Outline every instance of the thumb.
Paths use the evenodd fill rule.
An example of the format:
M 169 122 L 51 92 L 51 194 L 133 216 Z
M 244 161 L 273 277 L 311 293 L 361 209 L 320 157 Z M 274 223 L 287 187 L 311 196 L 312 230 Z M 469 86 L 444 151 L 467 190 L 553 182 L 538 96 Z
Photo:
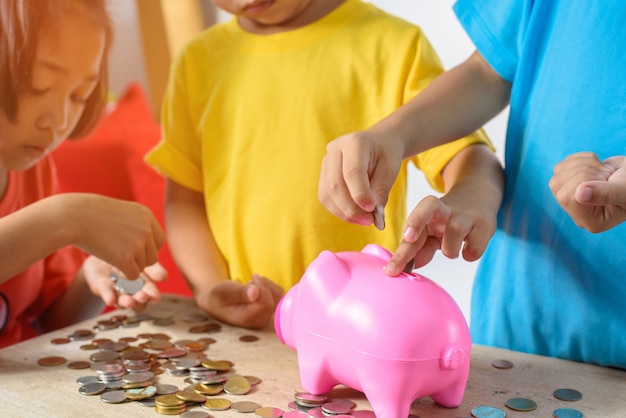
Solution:
M 605 181 L 591 181 L 582 183 L 578 186 L 575 192 L 575 197 L 578 202 L 582 204 L 599 205 L 599 206 L 608 205 L 619 205 L 621 206 L 626 204 L 626 187 L 617 183 Z

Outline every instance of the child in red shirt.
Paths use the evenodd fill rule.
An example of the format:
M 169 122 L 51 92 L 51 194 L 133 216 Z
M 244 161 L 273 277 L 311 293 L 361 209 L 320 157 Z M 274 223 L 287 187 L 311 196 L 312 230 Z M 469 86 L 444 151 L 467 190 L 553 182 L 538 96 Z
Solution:
M 148 279 L 163 280 L 167 274 L 157 263 L 157 252 L 165 238 L 158 223 L 147 208 L 138 204 L 90 194 L 59 194 L 54 164 L 49 155 L 64 139 L 83 136 L 93 127 L 106 100 L 107 55 L 111 39 L 111 27 L 104 0 L 3 0 L 0 4 L 0 195 L 0 348 L 34 336 L 39 331 L 49 331 L 100 313 L 104 305 L 141 309 L 147 302 L 160 298 L 156 285 Z M 145 286 L 133 295 L 118 293 L 109 277 L 113 270 L 112 266 L 131 279 L 144 276 Z M 85 258 L 82 251 L 92 255 Z

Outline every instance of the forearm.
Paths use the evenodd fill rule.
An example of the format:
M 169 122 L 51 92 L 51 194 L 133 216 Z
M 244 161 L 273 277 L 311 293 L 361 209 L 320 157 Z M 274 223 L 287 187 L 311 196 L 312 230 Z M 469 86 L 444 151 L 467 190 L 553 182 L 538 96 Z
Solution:
M 478 53 L 474 53 L 468 60 L 447 72 L 443 73 L 417 96 L 371 128 L 371 131 L 383 133 L 385 137 L 401 142 L 404 149 L 404 158 L 408 158 L 428 149 L 470 134 L 481 127 L 508 105 L 511 85 L 497 75 Z
M 470 205 L 478 210 L 497 213 L 502 200 L 504 188 L 504 174 L 501 164 L 494 153 L 485 144 L 474 144 L 461 151 L 447 164 L 442 174 L 446 195 L 461 196 Z
M 203 294 L 218 283 L 228 279 L 228 272 L 226 264 L 214 240 L 207 218 L 202 194 L 194 192 L 168 181 L 166 204 L 166 229 L 168 241 L 172 255 L 183 275 L 190 286 L 197 301 L 201 300 Z
M 25 207 L 13 213 L 0 218 L 0 272 L 0 283 L 4 282 L 34 263 L 46 257 L 55 251 L 73 242 L 72 229 L 67 223 L 68 218 L 64 214 L 62 196 L 52 196 Z

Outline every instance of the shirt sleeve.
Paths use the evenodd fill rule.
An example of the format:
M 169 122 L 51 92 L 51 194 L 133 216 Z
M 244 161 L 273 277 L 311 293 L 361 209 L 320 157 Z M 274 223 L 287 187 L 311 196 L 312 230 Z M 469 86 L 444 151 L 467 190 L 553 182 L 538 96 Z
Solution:
M 529 21 L 532 7 L 533 0 L 457 0 L 453 7 L 459 21 L 479 52 L 497 73 L 504 79 L 512 83 L 514 80 L 518 65 L 519 59 L 526 33 L 525 29 Z
M 160 173 L 187 188 L 201 192 L 203 188 L 203 180 L 201 166 L 201 142 L 198 138 L 190 112 L 190 108 L 185 80 L 185 56 L 183 52 L 175 61 L 172 67 L 170 78 L 164 97 L 161 115 L 163 128 L 161 141 L 145 156 L 145 161 Z

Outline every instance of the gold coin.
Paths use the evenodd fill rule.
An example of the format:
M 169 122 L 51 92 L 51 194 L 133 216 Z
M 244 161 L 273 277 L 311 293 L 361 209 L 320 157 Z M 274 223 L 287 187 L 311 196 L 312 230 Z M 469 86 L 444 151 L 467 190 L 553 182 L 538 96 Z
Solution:
M 155 400 L 155 405 L 161 407 L 174 407 L 184 405 L 185 401 L 179 398 L 174 394 L 167 394 L 158 396 Z
M 234 395 L 242 395 L 246 394 L 251 390 L 251 386 L 249 381 L 245 377 L 241 376 L 232 376 L 227 379 L 223 386 L 224 391 L 229 394 Z
M 259 408 L 254 411 L 256 416 L 260 418 L 279 418 L 283 416 L 284 412 L 283 410 L 278 408 L 272 407 L 262 407 L 260 408 Z
M 180 391 L 178 391 L 175 396 L 184 401 L 191 402 L 198 402 L 198 403 L 207 401 L 205 396 L 194 391 L 193 387 L 188 387 Z
M 165 407 L 155 406 L 155 412 L 156 412 L 163 415 L 179 415 L 187 410 L 187 408 L 185 405 L 178 407 Z
M 220 384 L 209 384 L 199 383 L 194 386 L 194 391 L 199 394 L 212 396 L 221 393 L 223 390 L 223 386 Z
M 48 356 L 50 357 L 45 357 L 41 358 L 38 360 L 38 364 L 42 366 L 58 366 L 63 364 L 67 361 L 64 357 L 58 356 Z
M 229 370 L 232 366 L 232 363 L 223 360 L 217 361 L 206 359 L 208 360 L 204 360 L 201 364 L 206 368 L 210 370 L 225 371 Z
M 230 408 L 232 403 L 230 400 L 223 398 L 208 398 L 202 406 L 207 409 L 217 411 L 221 411 L 226 410 Z
M 149 386 L 141 388 L 135 389 L 130 389 L 125 391 L 127 398 L 131 400 L 137 400 L 146 399 L 151 397 L 155 395 L 157 390 L 155 386 Z
M 81 345 L 79 348 L 85 351 L 94 350 L 98 349 L 98 346 L 92 343 L 88 344 Z

